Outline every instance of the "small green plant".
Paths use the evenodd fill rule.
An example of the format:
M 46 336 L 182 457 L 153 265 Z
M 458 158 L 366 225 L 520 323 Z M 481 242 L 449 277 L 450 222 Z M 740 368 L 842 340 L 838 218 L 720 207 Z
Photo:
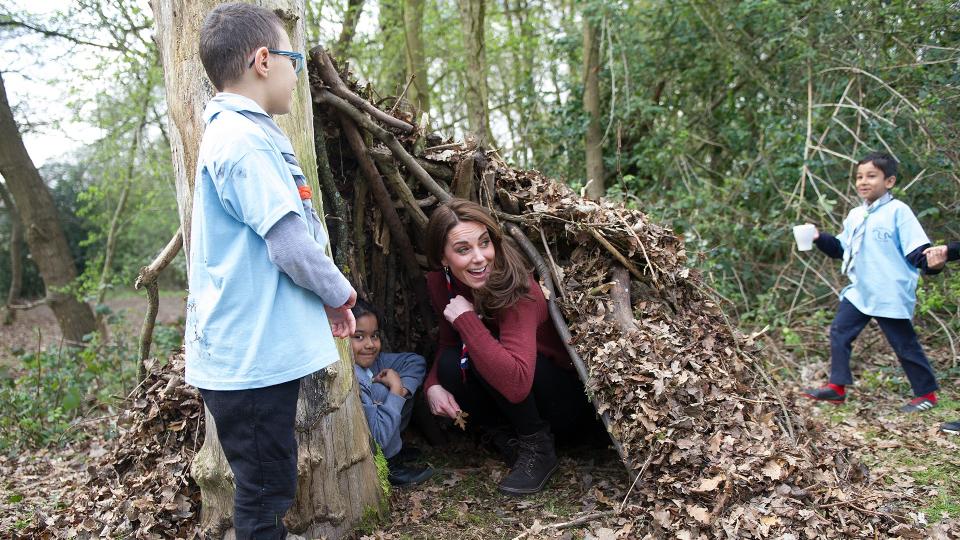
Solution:
M 105 342 L 99 334 L 93 334 L 83 346 L 78 348 L 62 346 L 40 349 L 33 352 L 19 351 L 21 367 L 0 380 L 0 409 L 5 412 L 0 419 L 0 452 L 12 453 L 25 449 L 65 443 L 82 436 L 82 431 L 71 428 L 79 419 L 105 409 L 137 384 L 137 346 L 121 332 L 116 332 L 113 340 Z M 163 356 L 179 345 L 179 330 L 159 326 L 157 353 Z

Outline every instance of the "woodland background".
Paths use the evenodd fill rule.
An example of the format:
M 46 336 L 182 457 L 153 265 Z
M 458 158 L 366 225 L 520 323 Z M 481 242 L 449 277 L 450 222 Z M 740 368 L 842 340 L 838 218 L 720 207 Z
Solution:
M 826 331 L 844 280 L 838 264 L 817 253 L 797 253 L 789 228 L 806 220 L 834 233 L 851 207 L 858 204 L 851 180 L 854 160 L 871 150 L 889 151 L 902 162 L 895 194 L 911 206 L 935 244 L 956 239 L 960 166 L 960 8 L 954 1 L 745 1 L 399 0 L 306 1 L 308 44 L 323 44 L 388 106 L 400 95 L 426 113 L 433 129 L 447 137 L 480 139 L 516 167 L 536 169 L 592 196 L 604 196 L 641 210 L 682 237 L 691 261 L 725 301 L 724 309 L 745 331 L 763 330 L 772 374 L 786 385 L 820 381 L 828 355 Z M 90 435 L 81 422 L 107 414 L 137 383 L 135 328 L 141 319 L 130 284 L 178 228 L 163 82 L 149 4 L 132 0 L 81 0 L 48 5 L 6 0 L 0 3 L 0 74 L 17 129 L 0 131 L 4 147 L 23 138 L 52 195 L 77 276 L 61 290 L 89 302 L 100 324 L 83 348 L 64 356 L 55 323 L 36 324 L 29 311 L 14 309 L 0 352 L 0 453 L 48 452 Z M 921 282 L 916 323 L 945 387 L 956 387 L 960 323 L 960 273 L 949 271 Z M 22 237 L 13 199 L 4 196 L 0 210 L 0 289 L 14 306 L 43 298 L 44 280 Z M 182 255 L 162 275 L 167 316 L 158 330 L 155 355 L 179 346 L 178 306 L 186 283 Z M 865 392 L 905 397 L 907 387 L 891 357 L 863 373 Z M 928 509 L 930 522 L 943 514 L 960 517 L 960 492 L 943 486 Z M 922 480 L 938 487 L 959 471 L 940 454 L 914 466 L 940 472 Z M 840 428 L 860 430 L 855 404 L 828 413 Z M 951 389 L 930 424 L 958 413 Z M 886 353 L 881 339 L 870 333 L 861 350 Z M 878 450 L 878 459 L 907 460 Z

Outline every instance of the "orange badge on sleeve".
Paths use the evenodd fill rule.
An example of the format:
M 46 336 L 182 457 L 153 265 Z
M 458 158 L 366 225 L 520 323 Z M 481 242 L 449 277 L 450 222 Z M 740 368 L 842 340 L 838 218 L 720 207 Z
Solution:
M 312 198 L 312 191 L 310 186 L 306 185 L 301 185 L 303 186 L 298 186 L 299 195 L 302 200 L 308 200 Z

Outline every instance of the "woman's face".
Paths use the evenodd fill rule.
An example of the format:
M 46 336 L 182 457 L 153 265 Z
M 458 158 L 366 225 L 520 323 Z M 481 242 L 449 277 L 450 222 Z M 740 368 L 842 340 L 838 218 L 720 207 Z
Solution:
M 461 222 L 451 229 L 447 235 L 443 253 L 442 264 L 448 267 L 453 275 L 460 281 L 472 289 L 478 289 L 484 286 L 492 271 L 495 257 L 495 247 L 491 241 L 489 232 L 483 224 L 475 222 Z

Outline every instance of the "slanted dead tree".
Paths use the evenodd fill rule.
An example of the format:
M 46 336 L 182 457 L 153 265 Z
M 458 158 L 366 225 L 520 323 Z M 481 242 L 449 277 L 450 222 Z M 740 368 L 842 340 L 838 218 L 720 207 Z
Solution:
M 43 279 L 46 291 L 43 301 L 50 307 L 56 318 L 62 334 L 67 341 L 73 344 L 80 344 L 85 336 L 96 329 L 94 314 L 89 305 L 77 299 L 69 289 L 77 274 L 75 263 L 69 249 L 52 195 L 26 150 L 7 98 L 2 76 L 0 76 L 0 141 L 0 170 L 19 213 L 26 235 L 27 244 Z

